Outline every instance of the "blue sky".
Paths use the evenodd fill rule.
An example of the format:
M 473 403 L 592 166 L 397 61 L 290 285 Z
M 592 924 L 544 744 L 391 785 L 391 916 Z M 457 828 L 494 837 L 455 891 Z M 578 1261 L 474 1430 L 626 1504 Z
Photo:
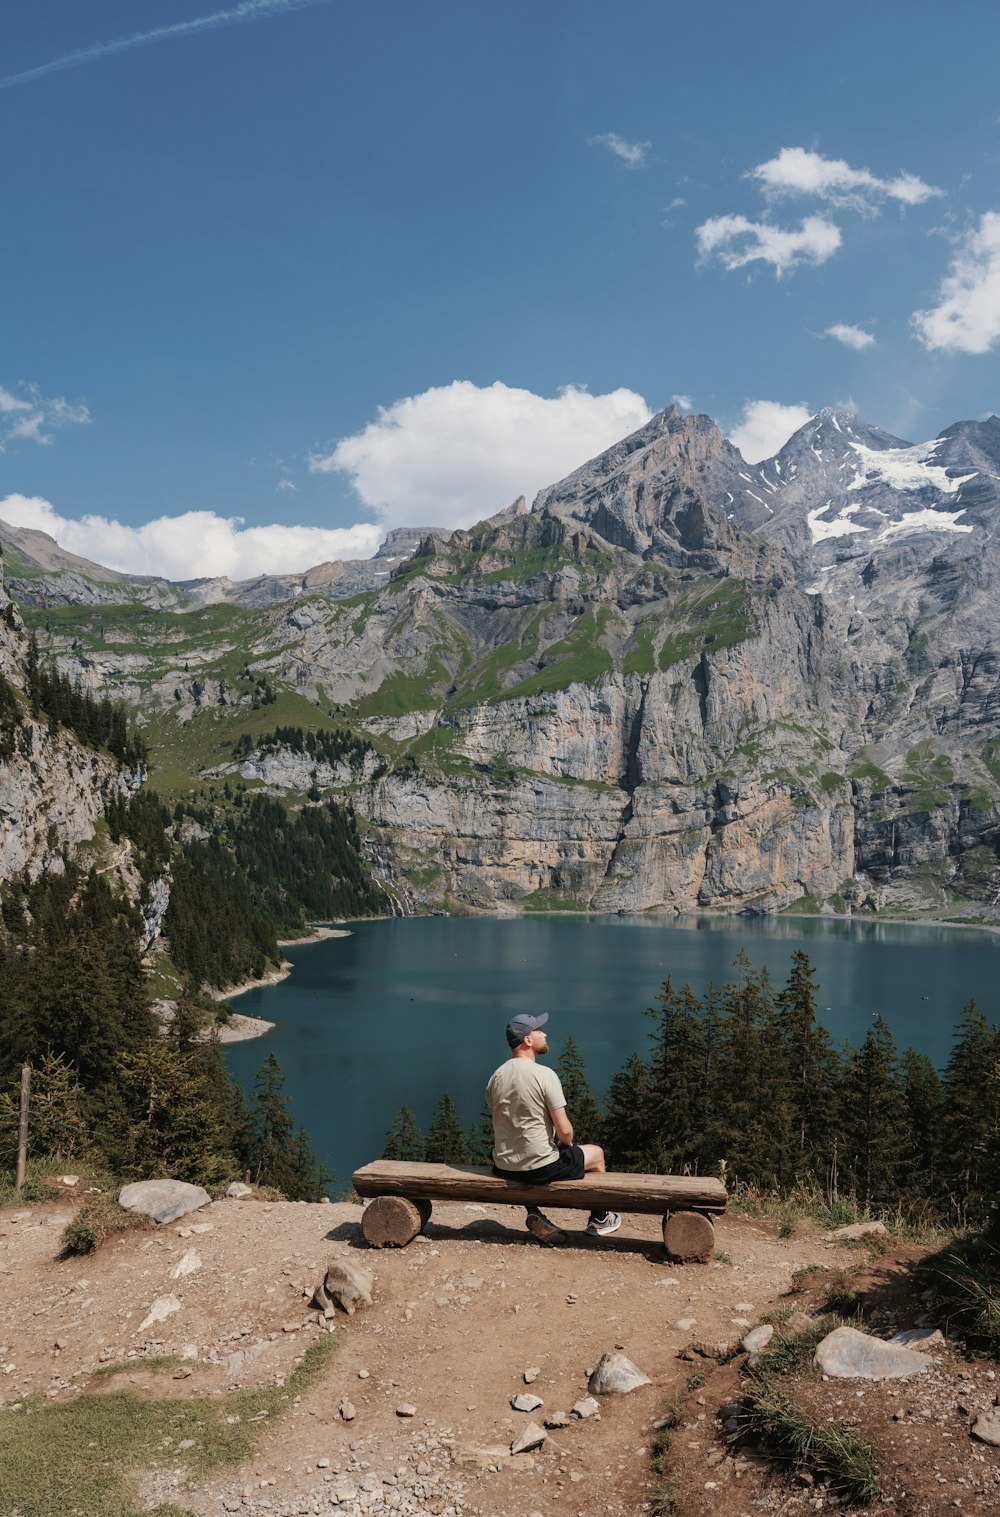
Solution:
M 0 11 L 0 136 L 5 144 L 0 349 L 0 517 L 47 529 L 68 547 L 118 567 L 182 576 L 302 568 L 332 556 L 366 556 L 388 526 L 468 524 L 558 477 L 672 400 L 710 415 L 751 454 L 777 447 L 807 413 L 837 403 L 914 442 L 1000 404 L 1000 7 L 975 0 L 818 4 L 721 1 L 697 7 L 581 0 L 487 4 L 367 0 L 42 0 Z

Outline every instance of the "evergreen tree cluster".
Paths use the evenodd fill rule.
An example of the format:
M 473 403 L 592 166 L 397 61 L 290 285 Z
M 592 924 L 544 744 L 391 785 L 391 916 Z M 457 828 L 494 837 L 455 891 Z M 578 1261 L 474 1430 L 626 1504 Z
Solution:
M 173 856 L 170 905 L 163 921 L 175 965 L 195 983 L 223 987 L 262 974 L 268 960 L 277 958 L 277 936 L 301 931 L 307 919 L 377 915 L 389 909 L 385 896 L 373 883 L 361 857 L 359 835 L 354 810 L 332 802 L 291 814 L 274 798 L 255 794 L 230 814 L 223 836 L 185 843 Z
M 303 1130 L 295 1131 L 282 1090 L 282 1073 L 273 1055 L 263 1064 L 249 1105 L 224 1068 L 220 1046 L 201 1007 L 190 995 L 181 996 L 172 1021 L 163 1030 L 152 1012 L 138 946 L 137 915 L 95 871 L 84 875 L 70 862 L 63 873 L 14 884 L 5 899 L 0 927 L 0 1168 L 13 1168 L 18 1126 L 21 1065 L 32 1067 L 29 1135 L 32 1154 L 99 1163 L 124 1179 L 165 1175 L 214 1187 L 248 1172 L 257 1183 L 277 1187 L 292 1199 L 318 1199 L 329 1178 L 318 1166 Z
M 306 755 L 316 762 L 325 762 L 331 767 L 344 760 L 354 769 L 361 769 L 366 754 L 373 751 L 370 744 L 345 728 L 305 730 L 297 726 L 279 726 L 269 733 L 254 738 L 246 732 L 239 738 L 233 748 L 233 756 L 238 762 L 256 752 L 266 754 L 283 749 L 293 753 Z
M 69 728 L 83 745 L 96 749 L 105 749 L 125 767 L 135 769 L 145 766 L 148 758 L 147 744 L 138 734 L 130 732 L 126 709 L 123 704 L 106 698 L 96 699 L 88 693 L 73 686 L 67 675 L 60 674 L 53 663 L 40 660 L 36 638 L 31 634 L 26 665 L 28 695 L 32 717 L 47 716 L 52 731 L 60 725 Z
M 785 986 L 778 989 L 741 954 L 736 981 L 698 996 L 688 985 L 677 991 L 668 978 L 656 999 L 647 1058 L 634 1054 L 613 1077 L 603 1106 L 593 1098 L 575 1042 L 567 1037 L 556 1063 L 578 1141 L 600 1141 L 610 1170 L 724 1175 L 726 1181 L 791 1196 L 802 1191 L 852 1203 L 862 1211 L 910 1208 L 960 1226 L 996 1223 L 1000 1181 L 1000 1029 L 991 1025 L 973 1000 L 963 1009 L 948 1062 L 940 1076 L 928 1057 L 908 1048 L 901 1056 L 882 1017 L 876 1014 L 860 1047 L 837 1050 L 816 1015 L 817 990 L 812 963 L 804 952 L 796 951 Z M 439 1100 L 426 1138 L 407 1106 L 395 1117 L 386 1138 L 383 1158 L 490 1164 L 491 1128 L 488 1112 L 464 1135 L 449 1095 Z

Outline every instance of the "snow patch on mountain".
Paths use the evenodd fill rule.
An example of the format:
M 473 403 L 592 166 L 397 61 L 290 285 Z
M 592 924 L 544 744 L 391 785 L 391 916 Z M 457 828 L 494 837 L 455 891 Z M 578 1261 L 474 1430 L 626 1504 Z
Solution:
M 813 544 L 821 541 L 869 530 L 865 525 L 849 520 L 861 509 L 858 505 L 852 504 L 845 507 L 831 520 L 822 520 L 824 513 L 830 509 L 831 502 L 827 501 L 824 505 L 808 513 L 807 521 Z
M 874 450 L 854 441 L 850 445 L 859 458 L 858 475 L 846 486 L 850 490 L 859 490 L 880 481 L 895 489 L 906 491 L 915 491 L 931 487 L 945 494 L 955 494 L 962 484 L 975 477 L 977 471 L 949 479 L 946 467 L 930 461 L 943 440 L 939 439 L 902 449 Z

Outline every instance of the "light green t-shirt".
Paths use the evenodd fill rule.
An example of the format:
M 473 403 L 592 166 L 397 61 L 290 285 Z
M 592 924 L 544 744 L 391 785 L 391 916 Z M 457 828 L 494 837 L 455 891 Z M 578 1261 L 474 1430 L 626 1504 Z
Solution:
M 552 1069 L 529 1059 L 511 1058 L 494 1072 L 486 1088 L 486 1099 L 493 1117 L 494 1135 L 493 1161 L 500 1169 L 516 1171 L 537 1169 L 553 1161 L 559 1152 L 550 1113 L 566 1106 L 566 1101 L 559 1078 Z

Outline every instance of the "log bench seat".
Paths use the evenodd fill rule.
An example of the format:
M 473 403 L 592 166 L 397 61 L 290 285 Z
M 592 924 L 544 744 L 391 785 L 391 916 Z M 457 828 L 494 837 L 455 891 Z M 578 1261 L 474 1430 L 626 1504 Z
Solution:
M 405 1246 L 427 1225 L 434 1200 L 487 1202 L 552 1209 L 613 1210 L 626 1213 L 654 1213 L 662 1215 L 664 1243 L 669 1257 L 680 1262 L 704 1261 L 714 1250 L 713 1218 L 725 1210 L 728 1193 L 720 1180 L 708 1177 L 621 1173 L 587 1174 L 581 1181 L 564 1181 L 549 1185 L 532 1185 L 497 1177 L 487 1167 L 380 1160 L 357 1169 L 353 1176 L 353 1188 L 360 1197 L 371 1198 L 361 1221 L 365 1239 L 372 1247 Z

